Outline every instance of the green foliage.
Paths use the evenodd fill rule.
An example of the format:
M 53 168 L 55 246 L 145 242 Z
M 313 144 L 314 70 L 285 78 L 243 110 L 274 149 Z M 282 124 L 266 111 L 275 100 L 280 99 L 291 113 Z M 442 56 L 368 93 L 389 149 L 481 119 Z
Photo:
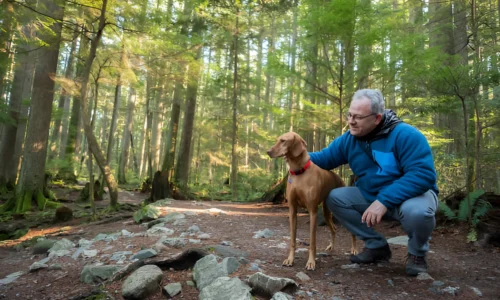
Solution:
M 481 218 L 485 216 L 492 207 L 490 203 L 480 198 L 485 194 L 484 190 L 475 190 L 462 200 L 459 205 L 459 209 L 455 211 L 450 208 L 446 203 L 440 201 L 438 205 L 438 209 L 443 213 L 448 220 L 455 220 L 461 222 L 469 221 L 468 220 L 470 212 L 472 215 L 472 220 L 470 220 L 470 230 L 466 240 L 469 242 L 477 240 L 477 234 L 476 227 L 481 220 Z

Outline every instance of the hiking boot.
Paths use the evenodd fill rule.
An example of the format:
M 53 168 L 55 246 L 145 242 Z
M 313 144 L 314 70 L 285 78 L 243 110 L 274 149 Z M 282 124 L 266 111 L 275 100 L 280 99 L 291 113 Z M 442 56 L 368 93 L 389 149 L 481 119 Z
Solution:
M 379 248 L 373 249 L 364 248 L 364 249 L 360 254 L 351 256 L 350 260 L 352 263 L 365 264 L 374 263 L 380 261 L 388 261 L 391 257 L 392 254 L 390 248 L 388 244 L 384 246 Z
M 416 276 L 420 273 L 426 273 L 428 268 L 428 265 L 426 261 L 425 256 L 418 256 L 408 253 L 406 265 L 406 273 L 411 276 Z

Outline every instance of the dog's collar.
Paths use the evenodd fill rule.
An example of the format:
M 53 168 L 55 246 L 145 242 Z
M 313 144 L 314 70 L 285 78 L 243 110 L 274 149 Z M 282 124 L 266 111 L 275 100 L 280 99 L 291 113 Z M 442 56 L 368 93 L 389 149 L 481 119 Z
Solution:
M 290 174 L 293 175 L 299 175 L 303 173 L 309 168 L 311 164 L 311 160 L 309 159 L 308 161 L 302 169 L 295 171 L 289 170 Z

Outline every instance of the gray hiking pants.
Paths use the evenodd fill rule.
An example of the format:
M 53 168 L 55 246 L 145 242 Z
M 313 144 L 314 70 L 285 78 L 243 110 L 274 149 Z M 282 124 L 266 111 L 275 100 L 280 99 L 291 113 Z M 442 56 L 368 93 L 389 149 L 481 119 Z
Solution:
M 408 235 L 409 239 L 408 246 L 408 252 L 413 255 L 424 256 L 429 249 L 429 242 L 431 234 L 435 226 L 435 213 L 437 209 L 438 199 L 436 194 L 430 190 L 425 193 L 417 197 L 407 200 L 397 207 L 387 212 L 385 216 L 393 218 L 401 222 L 403 228 Z M 331 191 L 327 199 L 326 204 L 337 220 L 360 240 L 364 240 L 366 248 L 373 249 L 385 246 L 387 243 L 386 239 L 372 228 L 361 222 L 362 215 L 371 203 L 365 199 L 360 191 L 357 187 L 341 187 Z

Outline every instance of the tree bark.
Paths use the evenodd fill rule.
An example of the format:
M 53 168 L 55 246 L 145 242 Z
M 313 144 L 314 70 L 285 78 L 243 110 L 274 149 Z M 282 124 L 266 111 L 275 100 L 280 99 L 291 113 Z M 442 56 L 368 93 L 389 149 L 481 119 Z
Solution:
M 237 201 L 238 197 L 237 183 L 238 173 L 238 155 L 237 151 L 238 143 L 238 122 L 237 118 L 238 96 L 238 51 L 239 29 L 239 7 L 237 7 L 236 16 L 235 32 L 234 36 L 233 47 L 234 62 L 233 83 L 232 115 L 232 130 L 231 134 L 232 138 L 231 163 L 231 179 L 230 183 L 231 187 L 233 201 Z
M 45 190 L 45 166 L 49 131 L 55 83 L 53 79 L 56 75 L 60 41 L 62 28 L 61 22 L 54 22 L 50 27 L 51 32 L 44 30 L 38 33 L 39 38 L 50 46 L 45 47 L 39 50 L 39 59 L 37 63 L 34 77 L 32 103 L 30 111 L 28 132 L 26 138 L 24 155 L 18 184 L 16 190 L 16 201 L 15 212 L 23 212 L 31 210 L 32 206 L 32 201 L 35 200 L 39 209 L 43 209 L 50 204 L 45 197 L 47 194 Z M 57 20 L 62 20 L 64 13 L 64 8 L 54 1 L 43 0 L 39 2 L 41 11 Z
M 96 36 L 91 41 L 91 46 L 89 55 L 86 61 L 81 83 L 81 102 L 83 114 L 83 126 L 90 150 L 94 156 L 99 167 L 104 175 L 109 190 L 110 198 L 110 205 L 112 209 L 116 209 L 118 202 L 118 196 L 117 185 L 108 163 L 103 154 L 93 132 L 88 113 L 87 104 L 87 86 L 93 61 L 95 59 L 97 48 L 100 42 L 105 25 L 105 17 L 107 6 L 107 0 L 103 0 L 102 4 L 101 13 L 99 20 L 99 27 Z
M 118 176 L 118 183 L 127 183 L 126 176 L 127 163 L 129 155 L 129 150 L 131 133 L 133 128 L 133 116 L 135 108 L 136 94 L 135 90 L 130 86 L 129 93 L 129 98 L 127 118 L 125 123 L 125 127 L 122 136 L 121 149 L 121 153 L 119 161 Z

